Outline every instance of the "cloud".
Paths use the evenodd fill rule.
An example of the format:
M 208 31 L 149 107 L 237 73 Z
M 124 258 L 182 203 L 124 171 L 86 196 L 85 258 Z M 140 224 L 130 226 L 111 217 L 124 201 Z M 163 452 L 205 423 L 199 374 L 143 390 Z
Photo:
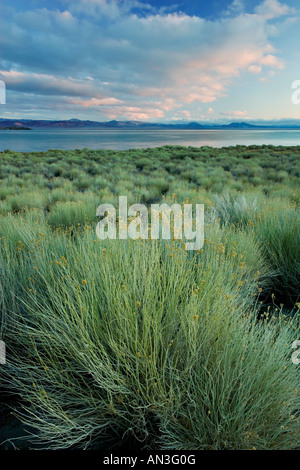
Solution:
M 62 11 L 43 8 L 19 12 L 8 6 L 3 8 L 0 37 L 1 45 L 0 75 L 12 92 L 48 96 L 58 97 L 64 103 L 80 110 L 98 109 L 105 117 L 111 106 L 111 115 L 140 119 L 171 117 L 180 108 L 192 116 L 201 103 L 212 103 L 227 96 L 230 89 L 242 72 L 253 74 L 284 68 L 284 63 L 271 43 L 272 36 L 276 31 L 276 25 L 270 25 L 269 21 L 284 15 L 292 14 L 292 9 L 276 0 L 264 0 L 252 14 L 244 13 L 244 2 L 240 0 L 233 1 L 230 8 L 232 14 L 210 20 L 177 12 L 170 13 L 156 9 L 153 5 L 133 0 L 61 0 Z
M 86 80 L 75 79 L 71 77 L 63 78 L 58 76 L 34 73 L 26 73 L 13 70 L 6 71 L 4 70 L 0 70 L 0 77 L 6 84 L 9 89 L 18 92 L 47 95 L 89 97 L 103 98 L 103 95 L 95 84 L 87 78 Z
M 255 8 L 255 12 L 260 16 L 266 20 L 269 20 L 283 16 L 295 13 L 295 9 L 294 8 L 290 8 L 289 6 L 285 4 L 281 4 L 278 0 L 264 0 L 264 2 L 259 5 Z
M 261 64 L 280 69 L 283 69 L 284 67 L 283 61 L 279 60 L 276 56 L 269 54 L 262 58 L 260 62 Z
M 67 0 L 70 10 L 75 13 L 94 18 L 110 20 L 114 21 L 124 16 L 128 15 L 133 11 L 138 12 L 141 14 L 151 11 L 153 12 L 157 10 L 149 3 L 145 3 L 134 0 L 77 0 L 75 3 L 74 0 Z
M 248 69 L 251 73 L 258 74 L 261 72 L 262 68 L 260 65 L 252 65 L 248 67 Z
M 238 14 L 243 12 L 244 10 L 244 1 L 242 0 L 233 0 L 233 1 L 229 6 L 225 14 Z
M 122 100 L 119 100 L 115 98 L 100 98 L 102 99 L 96 98 L 92 98 L 88 100 L 78 99 L 70 99 L 69 102 L 76 105 L 79 105 L 86 108 L 89 107 L 94 106 L 92 107 L 99 106 L 108 106 L 122 103 Z
M 122 119 L 137 120 L 146 121 L 150 119 L 160 119 L 164 117 L 164 113 L 160 109 L 148 107 L 142 108 L 143 107 L 125 106 L 120 107 L 112 109 L 104 109 L 103 111 L 104 115 L 111 119 Z
M 235 117 L 239 118 L 240 117 L 244 117 L 248 115 L 248 111 L 244 110 L 245 111 L 236 110 L 234 111 L 220 112 L 220 115 L 225 116 L 231 118 Z

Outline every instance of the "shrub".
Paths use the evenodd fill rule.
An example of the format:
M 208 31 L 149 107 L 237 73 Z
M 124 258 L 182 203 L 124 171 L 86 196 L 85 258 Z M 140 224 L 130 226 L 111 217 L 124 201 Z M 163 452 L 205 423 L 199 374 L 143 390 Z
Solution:
M 65 202 L 60 202 L 55 205 L 51 208 L 49 213 L 48 220 L 49 225 L 55 228 L 62 228 L 75 227 L 79 225 L 83 226 L 96 220 L 96 211 L 97 205 L 90 204 L 86 204 L 82 201 L 72 202 L 74 201 L 69 201 Z
M 92 235 L 86 234 L 77 245 L 71 239 L 68 243 L 65 256 L 61 259 L 52 251 L 53 264 L 49 262 L 49 254 L 35 258 L 36 271 L 31 267 L 32 287 L 19 294 L 24 308 L 21 314 L 15 315 L 7 333 L 7 342 L 12 347 L 5 378 L 6 384 L 24 399 L 23 410 L 19 415 L 23 422 L 35 428 L 38 442 L 48 448 L 97 447 L 114 445 L 116 441 L 136 438 L 151 448 L 174 449 L 281 449 L 296 448 L 299 441 L 299 396 L 296 392 L 298 381 L 297 368 L 290 362 L 290 345 L 295 337 L 294 324 L 282 326 L 281 319 L 256 326 L 247 289 L 241 291 L 229 274 L 239 272 L 220 251 L 219 256 L 209 247 L 204 256 L 189 256 L 178 246 L 153 242 L 93 242 Z

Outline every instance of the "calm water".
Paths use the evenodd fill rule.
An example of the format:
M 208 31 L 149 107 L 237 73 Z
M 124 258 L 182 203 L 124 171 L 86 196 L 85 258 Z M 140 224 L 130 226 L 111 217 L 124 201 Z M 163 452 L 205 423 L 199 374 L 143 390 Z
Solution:
M 30 131 L 0 131 L 0 151 L 7 149 L 24 152 L 37 151 L 45 151 L 49 149 L 83 149 L 81 148 L 124 150 L 132 148 L 146 148 L 167 145 L 178 145 L 199 147 L 204 146 L 220 147 L 240 145 L 249 145 L 254 144 L 259 145 L 266 144 L 287 146 L 292 145 L 300 145 L 300 130 L 119 130 L 111 129 L 107 130 L 101 129 L 35 129 Z

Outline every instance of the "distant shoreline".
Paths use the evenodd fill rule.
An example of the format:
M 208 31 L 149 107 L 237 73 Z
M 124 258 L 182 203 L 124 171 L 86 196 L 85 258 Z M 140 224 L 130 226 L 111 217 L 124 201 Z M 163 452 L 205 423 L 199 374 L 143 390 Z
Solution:
M 72 119 L 68 120 L 56 120 L 8 119 L 0 118 L 0 129 L 11 130 L 29 130 L 33 128 L 50 129 L 88 129 L 121 130 L 285 130 L 300 129 L 300 120 L 287 122 L 269 122 L 252 124 L 248 122 L 231 122 L 226 124 L 202 122 L 168 123 L 158 123 L 139 121 L 118 121 L 114 120 L 106 122 L 102 122 L 87 120 Z
M 31 130 L 33 129 L 29 127 L 9 126 L 7 127 L 0 127 L 0 130 Z

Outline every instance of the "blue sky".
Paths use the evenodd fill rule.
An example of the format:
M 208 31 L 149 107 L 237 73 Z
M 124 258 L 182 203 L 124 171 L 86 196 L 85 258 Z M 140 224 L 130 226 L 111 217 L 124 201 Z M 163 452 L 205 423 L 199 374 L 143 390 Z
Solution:
M 239 121 L 289 119 L 300 118 L 300 106 L 292 103 L 292 83 L 300 78 L 300 6 L 298 0 L 214 0 L 210 1 L 134 0 L 12 0 L 8 3 L 0 0 L 0 80 L 5 81 L 7 93 L 6 104 L 1 106 L 0 116 L 8 118 L 48 119 L 130 120 L 154 122 L 209 121 Z

